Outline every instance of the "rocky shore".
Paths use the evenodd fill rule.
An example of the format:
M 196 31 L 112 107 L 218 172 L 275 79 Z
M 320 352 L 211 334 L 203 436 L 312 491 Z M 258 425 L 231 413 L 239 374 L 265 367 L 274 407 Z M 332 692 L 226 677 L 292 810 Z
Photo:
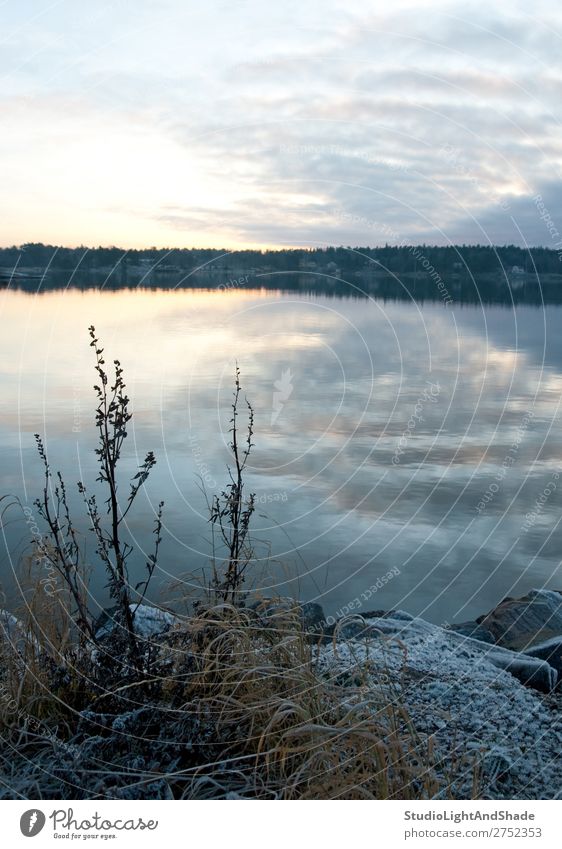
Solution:
M 386 685 L 391 699 L 397 692 L 417 729 L 430 735 L 437 758 L 450 765 L 452 752 L 460 761 L 474 759 L 479 771 L 479 796 L 492 799 L 562 799 L 562 594 L 537 589 L 521 599 L 507 599 L 480 619 L 443 629 L 399 611 L 376 612 L 334 627 L 334 642 L 321 650 L 321 666 L 325 673 L 345 682 L 365 673 L 374 686 Z M 455 798 L 470 798 L 469 774 L 461 768 Z
M 360 616 L 349 616 L 327 627 L 325 614 L 319 603 L 298 604 L 303 625 L 318 644 L 318 667 L 321 674 L 341 686 L 344 700 L 355 684 L 366 682 L 406 709 L 417 730 L 427 735 L 441 769 L 450 770 L 451 752 L 459 765 L 454 792 L 456 798 L 469 798 L 473 787 L 473 767 L 478 771 L 479 796 L 492 799 L 511 798 L 541 799 L 562 798 L 562 593 L 535 589 L 522 598 L 506 598 L 496 608 L 475 620 L 442 628 L 398 610 L 367 612 Z M 137 623 L 145 636 L 161 630 L 164 621 L 147 607 Z M 251 606 L 264 621 L 279 612 L 279 601 L 265 600 Z M 297 604 L 290 600 L 285 603 L 288 608 Z
M 311 646 L 317 676 L 335 690 L 342 705 L 356 711 L 367 692 L 371 706 L 374 699 L 407 715 L 422 745 L 431 753 L 432 772 L 439 790 L 434 798 L 453 798 L 530 799 L 562 799 L 562 593 L 536 589 L 520 599 L 506 599 L 478 620 L 441 628 L 400 610 L 373 611 L 339 620 L 328 627 L 320 604 L 273 600 L 256 601 L 247 610 L 257 632 L 272 627 L 284 610 L 297 612 Z M 208 733 L 190 719 L 179 735 L 175 726 L 172 746 L 168 732 L 161 738 L 170 722 L 170 707 L 149 700 L 137 706 L 114 701 L 112 712 L 97 707 L 81 711 L 74 735 L 65 741 L 52 730 L 46 747 L 18 767 L 17 757 L 10 766 L 12 774 L 3 778 L 5 792 L 25 795 L 32 760 L 34 781 L 48 781 L 47 796 L 69 798 L 69 786 L 84 788 L 87 796 L 108 794 L 108 798 L 169 798 L 166 781 L 157 778 L 132 790 L 130 782 L 111 789 L 92 780 L 101 760 L 115 762 L 121 771 L 148 769 L 156 777 L 190 755 L 194 741 Z M 175 649 L 190 619 L 144 604 L 135 611 L 135 628 L 150 652 Z M 98 621 L 99 646 L 92 656 L 93 664 L 103 663 L 103 655 L 118 652 L 119 631 L 109 610 Z M 0 617 L 0 635 L 17 656 L 27 639 L 18 620 L 3 611 Z M 212 734 L 203 744 L 213 749 Z
M 475 620 L 443 628 L 400 611 L 374 611 L 346 618 L 325 628 L 326 617 L 319 604 L 302 604 L 303 624 L 320 638 L 319 667 L 322 673 L 345 688 L 366 681 L 406 708 L 416 728 L 429 736 L 437 761 L 450 768 L 451 752 L 459 763 L 476 763 L 480 798 L 510 798 L 543 799 L 562 798 L 562 592 L 535 589 L 522 598 L 505 598 L 496 608 Z M 472 777 L 470 770 L 459 768 L 455 791 L 456 798 L 470 798 Z

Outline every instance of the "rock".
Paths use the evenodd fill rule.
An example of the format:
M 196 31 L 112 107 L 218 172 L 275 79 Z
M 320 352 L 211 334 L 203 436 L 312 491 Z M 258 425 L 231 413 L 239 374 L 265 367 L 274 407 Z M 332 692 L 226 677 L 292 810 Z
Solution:
M 325 623 L 325 616 L 323 608 L 320 604 L 313 602 L 306 602 L 301 605 L 301 611 L 303 619 L 303 623 L 306 630 L 322 630 Z
M 414 621 L 415 617 L 405 611 L 400 610 L 393 610 L 385 615 L 388 616 L 396 620 L 406 622 L 410 622 Z M 372 618 L 371 614 L 367 613 L 365 618 Z
M 166 632 L 172 626 L 181 620 L 171 612 L 158 608 L 145 605 L 141 605 L 136 608 L 136 605 L 130 607 L 136 610 L 134 617 L 134 624 L 135 632 L 140 636 L 146 638 Z
M 332 628 L 337 640 L 372 638 L 376 639 L 382 636 L 394 636 L 399 637 L 404 629 L 410 630 L 411 622 L 393 618 L 390 612 L 383 612 L 382 616 L 371 615 L 368 620 L 359 615 L 339 620 Z M 417 620 L 415 628 L 419 625 L 429 625 L 421 620 Z
M 376 640 L 382 637 L 393 637 L 402 642 L 416 642 L 420 645 L 441 645 L 446 638 L 451 642 L 457 655 L 464 656 L 467 650 L 484 661 L 499 669 L 505 670 L 522 683 L 542 692 L 550 692 L 557 685 L 558 673 L 546 660 L 507 649 L 498 645 L 468 637 L 449 629 L 442 628 L 420 619 L 393 618 L 392 614 L 386 614 L 378 619 L 373 618 L 366 622 L 359 617 L 343 624 L 337 632 L 338 639 L 346 640 Z
M 362 616 L 363 619 L 377 619 L 386 617 L 390 616 L 394 618 L 395 610 L 372 610 L 361 614 L 356 614 Z
M 531 647 L 525 650 L 525 654 L 531 657 L 541 659 L 547 662 L 557 671 L 559 683 L 562 679 L 562 637 L 556 637 L 552 639 Z
M 343 700 L 349 700 L 349 686 L 361 686 L 361 700 L 374 696 L 384 704 L 397 700 L 418 733 L 426 740 L 430 734 L 435 778 L 441 785 L 432 799 L 469 799 L 474 789 L 474 771 L 478 774 L 478 799 L 537 799 L 559 797 L 562 779 L 561 738 L 556 697 L 545 698 L 532 687 L 524 687 L 513 673 L 518 672 L 524 680 L 529 680 L 529 673 L 540 670 L 544 676 L 543 684 L 548 685 L 555 673 L 546 662 L 466 637 L 453 631 L 419 620 L 405 623 L 382 616 L 375 624 L 397 638 L 325 643 L 318 651 L 318 671 L 335 687 L 341 687 Z M 530 665 L 526 668 L 504 670 L 516 661 Z M 402 684 L 398 697 L 393 687 L 397 680 Z M 457 759 L 454 769 L 450 767 L 452 751 Z
M 134 624 L 135 632 L 139 637 L 147 639 L 167 631 L 173 625 L 181 620 L 171 612 L 144 604 L 139 605 L 133 604 L 129 606 L 134 613 Z M 108 637 L 121 627 L 116 618 L 118 610 L 115 606 L 102 612 L 96 623 L 95 629 L 97 639 Z
M 0 636 L 2 640 L 8 643 L 20 653 L 25 647 L 25 632 L 22 625 L 16 617 L 4 610 L 0 610 Z
M 505 648 L 522 651 L 556 637 L 562 637 L 562 593 L 545 590 L 532 590 L 529 594 L 519 599 L 506 598 L 494 610 L 476 620 L 477 624 L 491 633 L 495 642 Z
M 448 629 L 463 636 L 478 640 L 487 643 L 494 643 L 495 641 L 492 633 L 488 629 L 481 626 L 475 621 L 468 621 L 463 623 L 453 624 L 447 626 Z
M 38 657 L 43 654 L 43 650 L 40 644 L 32 633 L 26 629 L 22 622 L 6 610 L 0 609 L 0 647 L 4 644 L 9 644 L 11 650 L 16 652 L 19 657 L 30 659 L 29 654 L 30 650 Z
M 363 639 L 380 636 L 380 631 L 372 628 L 371 624 L 362 617 L 358 615 L 353 617 L 346 617 L 337 621 L 329 630 L 331 636 L 335 635 L 337 640 Z
M 248 609 L 253 611 L 263 619 L 267 620 L 285 614 L 297 613 L 301 619 L 305 630 L 316 633 L 319 633 L 325 630 L 326 621 L 323 609 L 320 604 L 312 602 L 306 602 L 302 603 L 290 598 L 280 598 L 276 599 L 268 598 L 262 598 L 248 605 Z
M 381 619 L 391 618 L 394 622 L 398 621 L 403 622 L 408 622 L 413 621 L 414 617 L 404 611 L 398 610 L 373 610 L 360 614 L 351 614 L 341 618 L 326 628 L 325 633 L 332 637 L 336 632 L 338 639 L 364 638 L 372 634 L 380 633 L 380 629 L 372 623 Z
M 497 646 L 489 646 L 487 650 L 483 653 L 486 660 L 498 668 L 507 671 L 525 685 L 545 693 L 552 691 L 556 686 L 558 678 L 558 673 L 548 662 Z
M 496 746 L 484 753 L 481 759 L 480 766 L 482 773 L 482 778 L 488 786 L 493 785 L 499 785 L 511 775 L 516 774 L 518 758 L 513 758 L 508 751 L 501 747 Z

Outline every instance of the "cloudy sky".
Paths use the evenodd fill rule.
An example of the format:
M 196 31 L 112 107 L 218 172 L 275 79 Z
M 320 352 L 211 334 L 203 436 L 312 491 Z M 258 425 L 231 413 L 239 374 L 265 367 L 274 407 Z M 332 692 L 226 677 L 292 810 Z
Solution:
M 553 246 L 562 236 L 561 137 L 562 67 L 562 9 L 556 2 L 383 2 L 379 0 L 289 0 L 205 0 L 0 0 L 0 244 L 40 241 L 70 245 L 270 247 L 336 244 L 373 245 L 403 241 L 509 243 Z M 533 198 L 542 195 L 540 211 Z

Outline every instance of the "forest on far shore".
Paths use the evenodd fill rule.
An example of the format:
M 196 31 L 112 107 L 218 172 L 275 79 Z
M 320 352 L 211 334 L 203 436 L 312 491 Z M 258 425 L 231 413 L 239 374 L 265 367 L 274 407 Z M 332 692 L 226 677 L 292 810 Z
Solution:
M 149 248 L 140 250 L 117 247 L 71 248 L 35 243 L 18 246 L 0 248 L 0 267 L 6 270 L 12 268 L 63 270 L 79 269 L 83 271 L 124 267 L 166 271 L 174 270 L 189 272 L 243 270 L 252 272 L 341 271 L 352 272 L 378 269 L 397 274 L 423 271 L 423 264 L 430 263 L 441 275 L 466 272 L 473 275 L 501 272 L 511 272 L 514 268 L 528 274 L 562 274 L 562 252 L 544 247 L 523 248 L 513 245 L 502 246 L 466 245 L 433 246 L 429 245 L 387 245 L 379 247 L 327 247 L 272 250 L 228 250 L 196 248 Z

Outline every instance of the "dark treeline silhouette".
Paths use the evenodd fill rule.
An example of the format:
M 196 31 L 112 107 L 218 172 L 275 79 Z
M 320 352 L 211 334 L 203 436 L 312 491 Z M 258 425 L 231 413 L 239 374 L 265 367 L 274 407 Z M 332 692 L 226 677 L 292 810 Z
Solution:
M 457 302 L 530 303 L 562 303 L 562 253 L 542 246 L 526 249 L 513 245 L 503 246 L 464 245 L 452 246 L 410 245 L 371 247 L 337 247 L 272 250 L 158 249 L 128 250 L 116 247 L 70 248 L 32 243 L 0 249 L 0 284 L 35 291 L 72 287 L 113 289 L 141 287 L 163 289 L 186 288 L 235 289 L 243 287 L 318 292 L 347 296 L 373 295 L 391 299 L 442 300 L 446 303 Z
M 468 245 L 438 246 L 423 245 L 411 246 L 355 247 L 339 247 L 286 249 L 271 251 L 188 248 L 127 250 L 119 247 L 68 248 L 36 243 L 0 249 L 0 266 L 6 269 L 17 264 L 27 267 L 45 268 L 49 266 L 55 270 L 94 269 L 109 269 L 118 264 L 133 266 L 139 264 L 167 266 L 172 265 L 186 271 L 194 271 L 211 265 L 217 269 L 241 268 L 280 271 L 296 271 L 315 263 L 322 268 L 332 263 L 337 267 L 348 270 L 360 270 L 377 263 L 394 273 L 413 271 L 416 265 L 421 266 L 420 253 L 441 273 L 451 273 L 461 266 L 473 273 L 492 272 L 517 266 L 529 273 L 534 272 L 560 274 L 562 269 L 562 258 L 557 250 L 541 247 L 526 249 L 514 245 L 502 246 Z

